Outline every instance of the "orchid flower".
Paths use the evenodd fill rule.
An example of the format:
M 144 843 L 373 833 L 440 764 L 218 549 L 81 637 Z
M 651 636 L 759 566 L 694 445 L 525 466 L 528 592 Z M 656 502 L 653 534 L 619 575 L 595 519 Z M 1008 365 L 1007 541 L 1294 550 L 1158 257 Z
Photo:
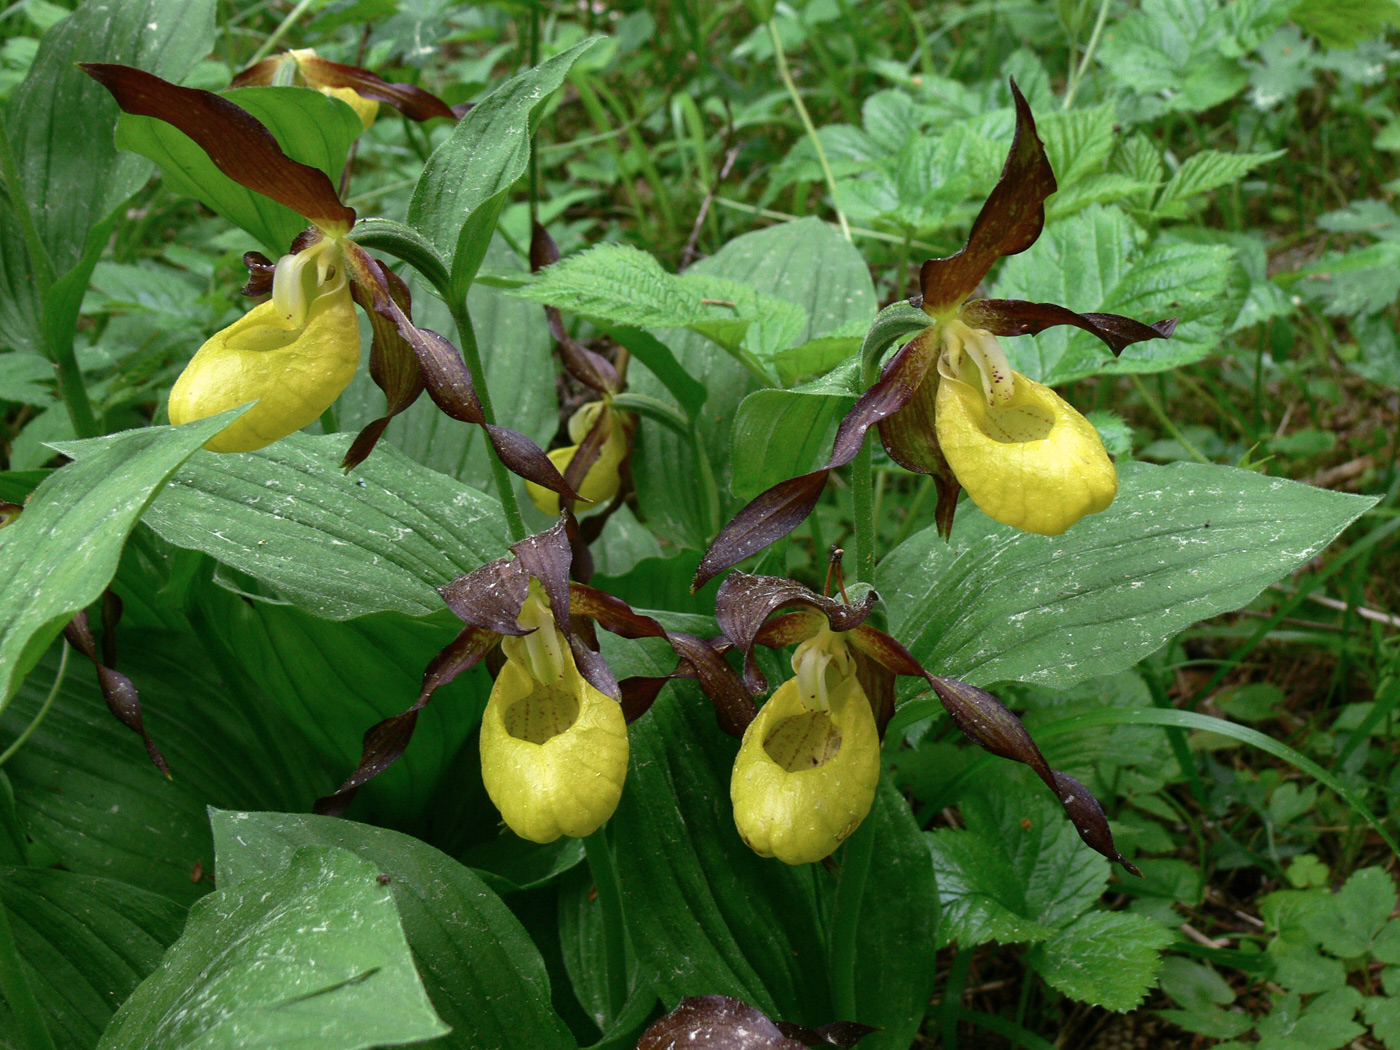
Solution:
M 1025 531 L 1059 535 L 1085 515 L 1105 510 L 1116 494 L 1116 472 L 1093 425 L 1049 388 L 1013 371 L 997 337 L 1034 334 L 1056 325 L 1073 325 L 1097 335 L 1117 354 L 1134 342 L 1171 336 L 1176 320 L 1146 324 L 1114 314 L 1076 313 L 1062 306 L 1018 300 L 969 298 L 999 258 L 1024 252 L 1037 240 L 1044 226 L 1044 202 L 1057 186 L 1027 102 L 1012 80 L 1017 127 L 1001 177 L 974 222 L 966 246 L 949 257 L 925 261 L 921 269 L 922 307 L 930 322 L 886 363 L 880 377 L 858 400 L 839 426 L 830 460 L 819 470 L 776 484 L 745 506 L 721 531 L 699 564 L 694 588 L 789 533 L 812 512 L 830 471 L 853 461 L 870 428 L 876 426 L 890 458 L 912 471 L 933 475 L 938 488 L 937 525 L 948 536 L 960 487 L 989 517 Z

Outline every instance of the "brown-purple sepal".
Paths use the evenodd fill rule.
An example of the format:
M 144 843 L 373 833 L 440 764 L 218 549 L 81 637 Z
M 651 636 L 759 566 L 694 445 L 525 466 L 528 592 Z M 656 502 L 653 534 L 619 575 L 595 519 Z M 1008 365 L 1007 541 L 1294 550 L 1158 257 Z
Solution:
M 1003 172 L 975 220 L 966 246 L 950 257 L 925 261 L 921 270 L 923 308 L 933 316 L 953 309 L 975 290 L 998 258 L 1020 253 L 1033 245 L 1044 227 L 1044 202 L 1057 188 L 1056 179 L 1037 133 L 1031 109 L 1013 79 L 1010 83 L 1016 114 L 1016 128 Z
M 989 752 L 1028 765 L 1055 794 L 1084 842 L 1110 860 L 1118 862 L 1136 876 L 1142 873 L 1117 850 L 1101 806 L 1084 785 L 1068 774 L 1052 770 L 1020 719 L 995 697 L 980 688 L 959 681 L 926 674 L 926 679 L 934 689 L 953 722 L 964 735 Z
M 212 92 L 181 87 L 133 67 L 103 63 L 81 63 L 81 68 L 108 89 L 124 112 L 161 119 L 184 133 L 200 147 L 220 171 L 237 183 L 292 209 L 319 226 L 348 231 L 355 223 L 356 211 L 342 204 L 331 181 L 323 171 L 290 158 L 265 126 L 242 108 Z
M 739 738 L 758 712 L 753 700 L 715 646 L 691 634 L 669 631 L 656 619 L 634 611 L 620 598 L 580 583 L 574 583 L 570 585 L 575 612 L 588 616 L 609 632 L 625 638 L 659 637 L 665 639 L 680 659 L 677 669 L 670 676 L 629 679 L 622 683 L 624 713 L 630 722 L 645 712 L 666 681 L 673 677 L 695 678 L 715 708 L 718 722 L 726 733 Z
M 396 322 L 374 309 L 374 293 L 359 281 L 351 282 L 352 295 L 369 317 L 372 335 L 368 373 L 387 398 L 387 412 L 361 429 L 342 460 L 341 467 L 348 470 L 360 464 L 372 451 L 393 417 L 410 407 L 424 391 L 425 383 L 414 352 L 400 334 Z M 411 319 L 411 299 L 408 287 L 396 274 L 381 265 L 379 272 L 386 281 L 388 294 Z
M 138 691 L 129 678 L 109 665 L 115 662 L 114 645 L 111 641 L 113 623 L 106 623 L 103 654 L 99 654 L 86 611 L 80 611 L 64 628 L 62 633 L 69 644 L 93 663 L 104 699 L 111 713 L 120 723 L 140 736 L 151 761 L 168 779 L 171 775 L 168 763 L 144 727 Z
M 577 499 L 577 493 L 568 487 L 557 469 L 538 445 L 526 436 L 504 427 L 487 423 L 468 368 L 461 355 L 449 340 L 429 329 L 416 326 L 390 293 L 385 269 L 356 244 L 347 240 L 343 245 L 354 282 L 363 285 L 371 294 L 374 311 L 393 323 L 398 333 L 413 352 L 429 395 L 443 412 L 455 419 L 482 427 L 501 461 L 513 473 L 571 499 Z
M 878 1029 L 852 1022 L 837 1022 L 814 1029 L 799 1024 L 775 1022 L 759 1009 L 740 1000 L 717 994 L 684 998 L 674 1010 L 647 1027 L 637 1045 L 637 1050 L 801 1050 L 804 1046 L 852 1048 L 863 1038 Z
M 745 506 L 725 525 L 702 557 L 691 585 L 695 592 L 715 576 L 790 533 L 807 518 L 817 503 L 830 470 L 849 464 L 858 454 L 869 429 L 900 410 L 912 398 L 936 356 L 916 339 L 909 342 L 886 363 L 881 378 L 861 395 L 839 425 L 830 459 L 822 469 L 773 485 Z
M 361 787 L 391 766 L 401 756 L 411 740 L 420 710 L 428 703 L 435 691 L 478 663 L 499 642 L 499 634 L 481 627 L 469 626 L 461 631 L 448 646 L 436 655 L 425 670 L 418 698 L 404 711 L 374 725 L 363 735 L 361 760 L 350 776 L 332 793 L 317 800 L 313 811 L 323 815 L 339 815 L 348 807 Z
M 419 122 L 439 116 L 455 122 L 458 118 L 453 109 L 430 92 L 410 84 L 389 82 L 361 67 L 334 62 L 314 55 L 302 55 L 297 61 L 302 77 L 310 87 L 350 88 L 362 97 L 389 104 L 409 118 Z M 273 57 L 264 60 L 242 71 L 233 78 L 230 86 L 237 87 L 272 84 L 278 67 L 284 59 Z
M 248 279 L 240 290 L 241 294 L 248 297 L 260 297 L 270 295 L 272 291 L 275 268 L 275 263 L 260 252 L 256 251 L 247 251 L 242 260 L 248 272 Z
M 544 306 L 546 317 L 551 333 L 559 345 L 561 361 L 568 372 L 582 384 L 601 393 L 618 393 L 623 385 L 615 368 L 607 359 L 585 347 L 572 338 L 565 327 L 558 309 L 551 306 Z M 533 223 L 530 251 L 531 272 L 536 272 L 560 260 L 560 254 L 557 245 L 542 224 Z
M 1069 325 L 1088 331 L 1106 343 L 1116 356 L 1128 346 L 1145 340 L 1170 338 L 1178 323 L 1178 319 L 1168 319 L 1149 325 L 1121 315 L 1106 313 L 1077 313 L 1057 304 L 1003 299 L 982 299 L 968 302 L 963 306 L 960 316 L 969 326 L 986 330 L 997 336 L 1015 336 L 1035 334 L 1054 326 Z
M 1078 779 L 1059 771 L 1053 771 L 1057 796 L 1082 840 L 1093 849 L 1107 858 L 1120 864 L 1133 875 L 1141 877 L 1141 871 L 1117 850 L 1105 815 L 1100 804 L 1090 791 Z
M 513 558 L 504 557 L 488 563 L 437 588 L 445 603 L 464 623 L 489 630 L 500 635 L 520 636 L 528 632 L 518 626 L 518 618 L 528 594 L 528 576 Z
M 767 692 L 768 684 L 754 657 L 754 649 L 765 622 L 772 613 L 786 606 L 799 606 L 821 612 L 834 632 L 848 631 L 863 623 L 879 599 L 873 590 L 867 591 L 859 602 L 847 604 L 835 598 L 823 596 L 790 579 L 734 572 L 721 583 L 715 601 L 716 620 L 722 632 L 744 655 L 743 681 L 752 694 Z

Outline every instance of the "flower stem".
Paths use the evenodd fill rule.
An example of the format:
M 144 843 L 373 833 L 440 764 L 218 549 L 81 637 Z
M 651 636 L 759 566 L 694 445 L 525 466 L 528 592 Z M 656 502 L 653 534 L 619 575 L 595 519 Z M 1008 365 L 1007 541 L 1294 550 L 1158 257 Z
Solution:
M 483 416 L 488 424 L 495 425 L 496 419 L 490 398 L 481 356 L 464 298 L 459 301 L 455 297 L 447 299 L 456 326 L 464 358 L 469 370 L 482 411 Z M 488 458 L 497 492 L 505 514 L 511 538 L 517 542 L 527 535 L 510 473 L 492 447 Z
M 54 1050 L 55 1045 L 43 1019 L 40 1009 L 21 967 L 21 961 L 14 941 L 4 905 L 0 901 L 0 991 L 9 1005 L 18 1030 L 19 1046 L 25 1050 Z
M 828 971 L 832 989 L 835 1020 L 856 1020 L 855 972 L 860 911 L 865 893 L 865 887 L 872 857 L 875 831 L 873 818 L 867 816 L 859 829 L 846 841 L 834 905 L 829 951 Z
M 603 924 L 608 998 L 612 1017 L 617 1017 L 625 1004 L 628 997 L 625 943 L 625 921 L 622 906 L 620 885 L 611 853 L 607 844 L 605 827 L 584 838 L 585 854 L 603 912 Z
M 875 540 L 873 466 L 873 456 L 869 443 L 864 443 L 853 462 L 852 475 L 853 513 L 856 551 L 856 579 L 873 584 L 875 569 Z
M 832 205 L 846 241 L 852 241 L 852 235 L 845 216 L 838 204 L 834 177 L 815 128 L 790 72 L 775 20 L 770 20 L 767 25 L 777 61 L 780 76 L 793 100 L 796 109 L 814 149 L 832 199 Z
M 1196 461 L 1203 464 L 1210 462 L 1182 433 L 1166 413 L 1161 404 L 1148 390 L 1138 375 L 1131 375 L 1132 382 L 1149 409 L 1166 430 L 1187 452 Z

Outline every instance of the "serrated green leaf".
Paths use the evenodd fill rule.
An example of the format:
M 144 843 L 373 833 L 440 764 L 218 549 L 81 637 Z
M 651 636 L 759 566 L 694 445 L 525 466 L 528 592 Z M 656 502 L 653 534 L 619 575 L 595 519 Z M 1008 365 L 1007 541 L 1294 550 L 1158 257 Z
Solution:
M 114 575 L 127 534 L 179 465 L 238 414 L 236 410 L 182 427 L 157 427 L 121 433 L 102 440 L 102 447 L 82 463 L 70 464 L 46 479 L 33 494 L 19 520 L 0 533 L 0 711 L 23 678 L 72 616 L 95 600 Z
M 244 187 L 225 175 L 193 140 L 173 126 L 156 118 L 123 113 L 117 125 L 117 144 L 157 162 L 171 191 L 193 197 L 258 240 L 272 258 L 287 253 L 292 240 L 311 223 L 287 207 Z M 363 124 L 350 105 L 310 88 L 277 86 L 233 89 L 221 95 L 242 108 L 267 127 L 289 158 L 325 171 L 334 184 L 339 178 L 350 146 L 363 131 Z
M 160 966 L 121 1007 L 99 1045 L 99 1050 L 145 1050 L 157 1046 L 171 1050 L 245 1050 L 253 1046 L 276 1046 L 284 1050 L 358 1050 L 387 1043 L 413 1043 L 448 1031 L 433 1011 L 416 972 L 390 888 L 377 882 L 378 867 L 345 849 L 307 846 L 297 851 L 286 866 L 218 891 L 193 906 L 185 929 Z
M 339 466 L 351 435 L 309 436 L 296 433 L 258 452 L 234 454 L 199 453 L 175 476 L 174 483 L 148 510 L 144 521 L 172 545 L 203 552 L 270 585 L 286 599 L 318 615 L 338 620 L 388 610 L 419 616 L 443 608 L 434 587 L 505 553 L 506 543 L 499 505 L 494 499 L 413 462 L 387 445 L 348 475 Z M 114 438 L 64 444 L 64 451 L 83 464 L 97 461 Z
M 1083 915 L 1031 949 L 1026 960 L 1052 987 L 1075 999 L 1116 1011 L 1126 1011 L 1138 1006 L 1155 983 L 1160 962 L 1160 952 L 1176 939 L 1171 929 L 1154 920 L 1128 913 L 1096 911 Z
M 1302 924 L 1323 950 L 1341 959 L 1352 959 L 1367 952 L 1373 940 L 1386 924 L 1397 901 L 1397 893 L 1390 875 L 1380 868 L 1372 867 L 1356 871 L 1330 899 L 1327 906 L 1302 916 Z
M 1112 103 L 1090 108 L 1073 110 L 1055 110 L 1037 120 L 1037 128 L 1061 191 L 1088 176 L 1101 170 L 1114 146 L 1114 131 L 1116 116 Z
M 451 261 L 452 294 L 464 297 L 488 249 L 505 196 L 525 173 L 530 154 L 530 138 L 548 100 L 561 85 L 576 61 L 602 38 L 585 39 L 536 67 L 519 73 L 477 102 L 430 158 L 418 181 L 408 208 L 408 223 L 429 240 L 442 256 Z
M 435 1011 L 453 1031 L 427 1045 L 442 1050 L 551 1050 L 574 1050 L 574 1041 L 550 1004 L 549 980 L 538 950 L 511 911 L 473 872 L 424 842 L 401 833 L 341 819 L 286 813 L 247 813 L 223 811 L 210 815 L 218 854 L 218 884 L 223 890 L 236 889 L 281 871 L 304 847 L 333 847 L 353 853 L 387 879 L 415 963 Z
M 1397 1050 L 1400 1046 L 1400 1000 L 1386 996 L 1374 996 L 1366 999 L 1362 1005 L 1363 1016 L 1373 1033 L 1388 1050 Z
M 1125 670 L 1192 622 L 1244 605 L 1268 585 L 1310 559 L 1372 504 L 1369 498 L 1331 492 L 1228 467 L 1188 464 L 1165 467 L 1120 463 L 1120 489 L 1112 508 L 1082 520 L 1060 537 L 1038 537 L 995 524 L 968 505 L 960 509 L 950 545 L 931 528 L 916 535 L 884 559 L 877 572 L 877 586 L 888 607 L 892 633 L 930 670 L 981 685 L 1013 679 L 1066 688 L 1087 678 Z
M 995 778 L 983 778 L 965 789 L 959 800 L 966 830 L 944 830 L 928 833 L 944 915 L 943 941 L 967 948 L 990 941 L 1039 941 L 1072 922 L 1096 901 L 1108 881 L 1108 862 L 1080 840 L 1055 797 L 1038 781 L 1018 768 Z
M 1284 156 L 1285 150 L 1256 154 L 1234 154 L 1211 150 L 1203 150 L 1184 161 L 1162 190 L 1152 209 L 1159 218 L 1181 218 L 1187 214 L 1186 204 L 1191 198 L 1237 181 L 1255 168 Z
M 1357 989 L 1347 986 L 1317 995 L 1304 1006 L 1295 992 L 1276 999 L 1272 1011 L 1258 1022 L 1257 1029 L 1261 1044 L 1277 1050 L 1336 1050 L 1364 1034 L 1364 1029 L 1353 1020 L 1363 1001 L 1363 996 Z
M 1400 4 L 1393 0 L 1301 0 L 1289 8 L 1289 18 L 1328 48 L 1347 48 L 1382 34 L 1386 27 L 1400 25 Z
M 1102 369 L 1106 372 L 1154 372 L 1182 366 L 1207 356 L 1219 346 L 1221 331 L 1240 308 L 1241 298 L 1228 287 L 1235 267 L 1233 250 L 1221 245 L 1169 244 L 1155 246 L 1134 263 L 1106 298 L 1104 310 L 1153 322 L 1174 316 L 1181 322 L 1169 340 L 1145 340 L 1130 346 Z
M 134 885 L 52 869 L 0 868 L 0 905 L 4 906 L 27 980 L 58 1050 L 92 1050 L 115 1009 L 158 964 L 166 947 L 176 940 L 185 921 L 184 906 Z M 7 1006 L 0 1000 L 0 1046 L 11 1047 L 10 1036 L 18 1030 Z

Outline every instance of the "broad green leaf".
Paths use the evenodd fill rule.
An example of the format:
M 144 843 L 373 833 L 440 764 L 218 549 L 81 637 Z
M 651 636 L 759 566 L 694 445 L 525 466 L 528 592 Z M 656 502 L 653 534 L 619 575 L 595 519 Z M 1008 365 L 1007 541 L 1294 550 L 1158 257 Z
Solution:
M 1327 899 L 1327 904 L 1302 917 L 1301 924 L 1325 952 L 1342 959 L 1351 959 L 1367 953 L 1375 939 L 1389 919 L 1397 898 L 1395 886 L 1389 874 L 1379 867 L 1369 867 L 1353 873 L 1337 892 Z
M 828 877 L 819 864 L 793 867 L 754 855 L 743 843 L 734 827 L 727 783 L 739 743 L 718 730 L 708 703 L 690 683 L 679 683 L 662 694 L 647 714 L 631 726 L 632 757 L 626 789 L 610 827 L 619 870 L 624 873 L 623 898 L 641 973 L 652 976 L 654 986 L 669 1010 L 687 995 L 721 993 L 740 998 L 777 1017 L 810 1025 L 830 1021 L 818 883 Z
M 759 390 L 744 399 L 735 418 L 732 445 L 733 453 L 731 490 L 736 498 L 748 500 L 780 481 L 808 472 L 816 465 L 821 454 L 829 451 L 835 427 L 854 402 L 854 397 L 837 394 L 809 394 L 801 391 Z
M 505 553 L 499 504 L 488 496 L 415 463 L 386 445 L 348 475 L 338 466 L 352 436 L 345 434 L 317 437 L 295 434 L 257 452 L 236 454 L 198 453 L 175 477 L 174 482 L 146 513 L 145 522 L 174 546 L 198 550 L 271 586 L 285 599 L 322 617 L 341 619 L 389 610 L 421 615 L 442 609 L 434 587 Z M 63 450 L 81 465 L 100 460 L 112 438 L 64 444 Z
M 1297 272 L 1303 279 L 1297 287 L 1308 297 L 1321 301 L 1324 313 L 1335 316 L 1369 315 L 1382 312 L 1400 297 L 1400 240 L 1393 239 L 1341 252 L 1329 252 L 1321 259 L 1300 268 Z
M 130 0 L 119 4 L 84 4 L 45 34 L 27 77 L 8 99 L 4 121 L 18 169 L 17 205 L 28 209 L 56 277 L 76 267 L 85 253 L 90 231 L 142 185 L 151 170 L 148 162 L 118 151 L 111 136 L 119 111 L 107 91 L 76 67 L 82 60 L 130 64 L 169 79 L 179 80 L 213 47 L 213 0 Z M 26 263 L 1 252 L 11 288 L 25 283 Z M 8 228 L 14 220 L 6 213 L 3 220 Z
M 1299 995 L 1293 992 L 1274 999 L 1272 1009 L 1256 1026 L 1261 1046 L 1277 1047 L 1282 1050 L 1333 1050 L 1347 1045 L 1365 1033 L 1364 1029 L 1353 1021 L 1357 1011 L 1363 1004 L 1362 992 L 1347 986 L 1322 993 L 1303 1004 Z
M 1172 929 L 1144 916 L 1120 912 L 1093 911 L 1084 915 L 1031 948 L 1025 959 L 1052 987 L 1073 998 L 1114 1011 L 1128 1011 L 1140 1005 L 1147 992 L 1155 985 L 1162 951 L 1176 940 Z
M 408 222 L 428 239 L 451 264 L 453 292 L 464 296 L 486 252 L 507 193 L 525 173 L 530 153 L 530 140 L 547 101 L 562 84 L 572 65 L 600 39 L 590 37 L 534 68 L 516 75 L 476 103 L 432 156 L 417 183 L 408 209 Z
M 1090 108 L 1071 110 L 1055 110 L 1038 118 L 1037 128 L 1061 191 L 1090 175 L 1101 171 L 1114 145 L 1115 113 L 1112 103 Z
M 52 385 L 54 378 L 54 368 L 52 364 L 36 354 L 21 352 L 0 353 L 0 400 L 40 406 L 46 406 L 54 400 Z
M 874 833 L 873 860 L 860 906 L 855 967 L 856 1016 L 850 1019 L 882 1029 L 863 1039 L 860 1045 L 871 1050 L 907 1050 L 920 1028 L 927 1003 L 937 981 L 936 968 L 940 912 L 933 860 L 925 839 L 905 799 L 884 776 L 868 821 Z
M 116 1008 L 158 964 L 165 949 L 176 940 L 185 921 L 185 907 L 137 885 L 47 868 L 0 868 L 0 904 L 6 911 L 26 977 L 58 1050 L 92 1050 Z M 0 999 L 0 1048 L 22 1050 L 9 1010 Z
M 908 540 L 880 563 L 876 583 L 890 610 L 891 630 L 930 671 L 980 684 L 1016 679 L 1064 689 L 1087 678 L 1124 671 L 1192 622 L 1245 605 L 1264 588 L 1314 556 L 1373 503 L 1373 498 L 1342 494 L 1223 466 L 1182 464 L 1166 467 L 1124 462 L 1116 501 L 1106 512 L 1083 519 L 1060 537 L 1035 536 L 993 523 L 967 504 L 960 509 L 950 545 L 931 527 Z
M 985 776 L 966 788 L 959 802 L 967 830 L 947 829 L 927 833 L 944 910 L 942 941 L 968 948 L 990 941 L 1038 941 L 1067 925 L 1093 905 L 1108 882 L 1109 863 L 1080 840 L 1056 798 L 1039 781 L 1020 768 L 1003 767 L 996 778 Z
M 155 427 L 113 435 L 81 463 L 70 464 L 46 479 L 35 491 L 19 520 L 0 533 L 0 711 L 35 662 L 72 616 L 97 599 L 114 574 L 128 532 L 177 468 L 203 443 L 229 423 L 237 410 L 181 427 Z
M 573 1050 L 574 1042 L 550 1004 L 550 983 L 538 951 L 512 912 L 473 872 L 427 844 L 407 835 L 346 820 L 298 814 L 216 812 L 211 816 L 218 853 L 219 887 L 236 891 L 282 869 L 304 847 L 335 847 L 352 852 L 387 879 L 413 959 L 436 1013 L 452 1028 L 451 1033 L 426 1045 L 445 1050 L 551 1050 Z
M 1152 209 L 1159 218 L 1180 218 L 1186 216 L 1188 199 L 1237 181 L 1254 168 L 1280 158 L 1287 151 L 1281 150 L 1257 154 L 1233 154 L 1210 150 L 1203 150 L 1184 161 L 1161 192 Z
M 140 692 L 144 725 L 171 765 L 169 781 L 150 762 L 140 739 L 107 711 L 90 664 L 73 652 L 53 704 L 36 731 L 4 766 L 13 787 L 20 824 L 36 845 L 70 871 L 119 879 L 186 904 L 207 891 L 214 861 L 205 808 L 210 805 L 262 808 L 306 808 L 346 771 L 323 764 L 294 727 L 258 690 L 243 688 L 240 680 L 216 674 L 214 660 L 192 635 L 119 629 L 117 633 L 118 668 L 130 675 Z M 37 714 L 57 675 L 57 651 L 52 649 L 19 691 L 0 721 L 0 742 L 12 742 Z
M 1393 0 L 1301 0 L 1289 7 L 1289 19 L 1315 37 L 1327 48 L 1347 48 L 1382 34 L 1386 28 L 1400 25 L 1400 4 Z
M 194 1050 L 242 1050 L 259 1045 L 289 1050 L 358 1050 L 387 1043 L 411 1043 L 444 1034 L 448 1029 L 433 1011 L 415 969 L 390 887 L 377 882 L 378 866 L 344 849 L 308 846 L 298 850 L 284 867 L 242 880 L 207 897 L 192 908 L 186 928 L 160 966 L 121 1007 L 99 1045 L 100 1050 Z
M 122 113 L 117 129 L 117 144 L 157 162 L 171 191 L 194 197 L 257 239 L 273 259 L 287 252 L 291 241 L 310 223 L 291 209 L 242 186 L 219 170 L 205 152 L 180 130 L 156 118 Z M 245 87 L 222 93 L 224 97 L 244 109 L 266 126 L 290 158 L 324 171 L 333 182 L 339 179 L 350 146 L 364 129 L 361 120 L 347 104 L 308 87 Z
M 509 298 L 495 288 L 476 283 L 468 293 L 468 307 L 496 416 L 501 422 L 546 447 L 559 426 L 552 341 L 543 309 L 535 304 Z M 480 427 L 465 425 L 445 415 L 427 396 L 421 396 L 415 404 L 390 422 L 384 437 L 414 461 L 475 488 L 494 492 L 487 442 Z M 385 397 L 363 368 L 338 403 L 340 429 L 352 432 L 385 414 Z M 441 300 L 422 290 L 413 299 L 415 322 L 442 333 L 453 333 L 451 316 Z M 520 264 L 498 237 L 487 257 L 493 266 L 502 269 Z
M 226 659 L 237 663 L 266 704 L 275 706 L 322 757 L 321 767 L 332 772 L 316 793 L 328 794 L 359 762 L 363 734 L 373 725 L 406 709 L 416 699 L 426 665 L 454 638 L 462 623 L 444 609 L 435 617 L 411 618 L 399 613 L 382 613 L 346 621 L 328 621 L 294 608 L 262 602 L 249 602 L 220 592 L 208 597 L 205 644 L 222 646 Z M 353 811 L 361 819 L 404 825 L 432 806 L 431 799 L 483 712 L 492 681 L 483 671 L 463 675 L 440 690 L 420 714 L 412 742 L 400 760 L 360 791 Z M 498 818 L 494 811 L 479 815 L 478 822 L 494 832 Z
M 720 276 L 798 305 L 807 319 L 804 328 L 792 336 L 796 346 L 858 322 L 871 323 L 878 307 L 868 269 L 858 250 L 830 226 L 813 218 L 744 234 L 687 270 L 687 276 Z M 685 439 L 653 427 L 640 429 L 633 463 L 638 495 L 647 518 L 659 534 L 690 548 L 705 549 L 721 521 L 708 523 L 705 486 L 696 469 L 694 455 Z M 738 403 L 760 384 L 740 363 L 716 350 L 708 340 L 691 332 L 676 332 L 665 337 L 681 366 L 709 392 L 695 423 L 721 494 L 729 491 L 731 430 Z M 633 373 L 632 388 L 664 399 L 669 395 L 651 375 Z M 734 509 L 728 500 L 721 511 Z

